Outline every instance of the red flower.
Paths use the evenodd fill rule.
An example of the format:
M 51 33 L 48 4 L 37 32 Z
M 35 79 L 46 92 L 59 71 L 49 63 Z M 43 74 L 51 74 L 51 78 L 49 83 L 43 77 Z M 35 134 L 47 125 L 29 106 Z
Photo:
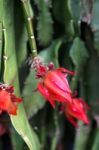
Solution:
M 22 99 L 15 96 L 14 93 L 14 87 L 13 86 L 9 86 L 2 84 L 0 86 L 0 112 L 5 111 L 6 111 L 10 114 L 15 115 L 17 114 L 17 104 L 23 101 L 22 100 Z
M 69 71 L 69 70 L 64 69 L 66 68 L 53 69 L 52 64 L 48 64 L 50 65 L 48 67 L 44 69 L 44 66 L 39 67 L 41 71 L 41 74 L 39 70 L 37 70 L 37 74 L 35 75 L 40 75 L 41 78 L 42 76 L 42 81 L 39 82 L 38 87 L 39 92 L 46 98 L 46 101 L 47 99 L 54 108 L 55 106 L 55 101 L 62 102 L 71 102 L 72 100 L 71 96 L 72 92 L 69 86 L 67 78 L 66 78 L 68 74 L 69 74 L 73 75 L 74 73 Z
M 86 124 L 89 124 L 89 120 L 86 114 L 86 110 L 90 108 L 89 107 L 83 99 L 79 98 L 73 98 L 73 99 L 72 103 L 69 103 L 69 102 L 63 105 L 65 105 L 64 112 L 65 110 L 65 114 L 67 118 L 73 125 L 77 127 L 77 123 L 75 122 L 73 118 L 75 118 L 81 120 Z

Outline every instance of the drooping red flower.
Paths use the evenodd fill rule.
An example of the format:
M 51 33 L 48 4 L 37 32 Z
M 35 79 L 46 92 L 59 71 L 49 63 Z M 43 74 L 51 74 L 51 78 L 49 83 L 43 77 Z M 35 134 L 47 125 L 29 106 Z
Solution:
M 6 111 L 10 114 L 15 115 L 17 114 L 17 107 L 18 103 L 21 103 L 22 101 L 22 99 L 18 97 L 15 96 L 14 91 L 14 87 L 13 86 L 9 86 L 4 84 L 0 84 L 0 112 L 5 111 Z
M 74 119 L 74 118 L 82 121 L 86 124 L 90 124 L 88 123 L 90 122 L 87 116 L 86 111 L 87 109 L 88 111 L 89 107 L 86 103 L 82 98 L 73 98 L 73 99 L 72 103 L 68 103 L 70 102 L 64 104 L 64 111 L 67 118 L 76 128 L 78 126 L 75 120 Z
M 44 65 L 40 66 L 37 69 L 36 77 L 39 77 L 43 79 L 39 82 L 38 87 L 39 92 L 45 97 L 45 99 L 49 101 L 53 108 L 54 106 L 55 108 L 55 101 L 62 102 L 71 102 L 72 100 L 71 96 L 72 92 L 68 83 L 67 76 L 69 74 L 73 75 L 75 73 L 73 72 L 72 72 L 63 68 L 54 69 L 54 67 L 52 63 L 50 64 L 46 67 Z

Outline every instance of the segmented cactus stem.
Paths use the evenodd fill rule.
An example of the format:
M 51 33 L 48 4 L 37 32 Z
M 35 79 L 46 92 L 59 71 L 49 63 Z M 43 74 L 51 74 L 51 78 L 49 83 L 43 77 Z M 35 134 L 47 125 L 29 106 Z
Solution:
M 29 39 L 30 47 L 32 55 L 32 57 L 36 57 L 37 55 L 37 48 L 34 34 L 33 27 L 33 16 L 31 14 L 31 6 L 29 0 L 21 0 L 23 8 L 25 19 L 26 26 Z

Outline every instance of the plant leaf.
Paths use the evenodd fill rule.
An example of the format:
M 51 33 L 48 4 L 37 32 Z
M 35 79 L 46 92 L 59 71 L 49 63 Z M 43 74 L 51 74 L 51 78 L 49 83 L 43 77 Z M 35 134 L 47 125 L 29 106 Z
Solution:
M 35 91 L 37 87 L 38 80 L 36 79 L 35 78 L 35 72 L 34 70 L 30 70 L 30 72 L 25 82 L 25 86 L 23 90 L 24 105 L 28 118 L 32 117 L 32 116 L 38 112 L 38 110 L 42 108 L 43 106 L 44 108 L 45 102 L 45 101 L 41 95 L 40 96 L 39 92 Z
M 92 21 L 91 25 L 93 30 L 94 30 L 94 45 L 97 50 L 97 51 L 99 55 L 99 21 L 98 17 L 99 11 L 99 6 L 98 8 L 99 4 L 99 1 L 97 0 L 95 0 L 93 4 L 92 15 Z
M 53 32 L 53 28 L 52 23 L 53 23 L 52 19 L 51 14 L 47 5 L 45 1 L 46 0 L 41 0 L 37 2 L 38 10 L 39 8 L 39 13 L 37 27 L 38 32 L 36 33 L 38 33 L 38 37 L 40 44 L 44 45 L 48 45 L 51 41 Z
M 44 51 L 41 51 L 39 55 L 41 56 L 41 59 L 42 57 L 45 63 L 53 62 L 55 66 L 55 67 L 59 67 L 58 56 L 58 51 L 62 43 L 62 39 L 58 39 L 54 41 L 48 48 L 43 50 Z
M 76 68 L 75 70 L 78 71 L 82 70 L 84 66 L 85 65 L 88 58 L 89 57 L 88 52 L 83 42 L 82 42 L 77 36 L 74 40 L 73 44 L 70 50 L 70 56 Z
M 15 93 L 18 95 L 20 95 L 19 85 L 18 72 L 18 68 L 16 58 L 15 43 L 15 39 L 14 32 L 15 34 L 14 28 L 13 11 L 14 5 L 14 1 L 6 0 L 7 1 L 3 1 L 4 12 L 3 23 L 4 29 L 5 27 L 4 34 L 4 38 L 5 42 L 4 49 L 4 53 L 6 57 L 5 56 L 4 63 L 5 68 L 4 71 L 4 79 L 5 83 L 12 84 L 13 82 L 15 89 Z M 10 115 L 11 120 L 13 125 L 16 130 L 21 136 L 27 144 L 30 149 L 31 150 L 39 150 L 40 148 L 39 140 L 38 139 L 36 134 L 35 133 L 31 128 L 27 119 L 24 108 L 23 104 L 20 104 L 19 108 L 18 106 L 18 111 L 16 116 L 14 116 Z
M 66 33 L 66 36 L 71 39 L 72 35 L 73 37 L 75 33 L 74 28 L 74 22 L 73 17 L 71 11 L 72 13 L 71 9 L 71 5 L 70 0 L 66 0 L 62 1 L 58 0 L 60 1 L 54 0 L 53 5 L 53 11 L 55 18 L 63 24 L 64 24 L 64 28 Z
M 77 83 L 80 76 L 81 79 L 82 73 L 82 72 L 87 61 L 89 57 L 87 50 L 83 42 L 82 42 L 77 36 L 74 40 L 73 44 L 70 50 L 70 56 L 74 65 L 75 65 L 75 70 L 76 74 L 75 75 L 72 79 L 71 86 L 72 90 L 75 90 L 77 86 Z
M 16 40 L 15 41 L 16 50 L 17 60 L 18 66 L 21 67 L 21 66 L 24 61 L 26 57 L 27 51 L 27 41 L 28 39 L 26 30 L 24 22 L 24 18 L 21 5 L 20 6 L 20 1 L 15 1 L 14 4 L 14 18 L 16 19 L 14 19 L 15 35 Z
M 92 109 L 91 108 L 91 113 L 92 111 L 93 115 L 99 114 L 99 89 L 98 91 L 99 87 L 99 57 L 97 55 L 95 50 L 93 48 L 93 52 L 87 64 L 87 66 L 85 72 L 85 80 L 86 84 L 85 89 L 86 87 L 85 91 L 86 89 L 86 97 L 88 101 L 88 102 L 90 105 Z

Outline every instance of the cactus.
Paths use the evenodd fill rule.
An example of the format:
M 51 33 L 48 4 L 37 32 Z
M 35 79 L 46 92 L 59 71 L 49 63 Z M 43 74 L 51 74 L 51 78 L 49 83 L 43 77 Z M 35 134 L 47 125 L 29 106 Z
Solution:
M 0 135 L 2 140 L 0 140 L 0 149 L 2 150 L 4 145 L 3 137 L 1 133 L 10 137 L 9 144 L 10 142 L 10 149 L 17 150 L 15 149 L 23 150 L 24 148 L 32 150 L 49 149 L 47 150 L 64 149 L 85 150 L 87 149 L 98 150 L 99 140 L 98 141 L 99 133 L 98 120 L 97 120 L 99 113 L 99 87 L 99 49 L 99 35 L 98 31 L 99 23 L 98 19 L 99 9 L 99 0 L 63 0 L 65 1 L 57 0 L 8 0 L 0 0 L 0 89 L 5 90 L 2 84 L 6 85 L 13 85 L 15 90 L 15 95 L 23 99 L 22 103 L 18 105 L 17 114 L 12 116 L 9 112 L 10 120 L 5 114 L 1 113 L 0 119 Z M 66 119 L 64 113 L 64 109 L 60 112 L 60 108 L 64 103 L 58 103 L 55 101 L 55 109 L 52 109 L 48 103 L 39 92 L 38 83 L 42 81 L 43 88 L 46 88 L 45 80 L 45 76 L 40 80 L 35 78 L 35 70 L 31 63 L 38 57 L 42 60 L 42 64 L 46 66 L 47 71 L 51 71 L 46 64 L 53 62 L 55 67 L 54 69 L 64 67 L 76 73 L 72 76 L 66 76 L 66 78 L 71 87 L 71 91 L 70 95 L 73 100 L 76 97 L 84 98 L 90 108 L 88 115 L 90 119 L 90 125 L 86 126 L 80 121 L 78 121 L 79 128 L 75 129 Z M 48 89 L 48 91 L 54 98 L 54 92 Z M 55 86 L 58 86 L 54 77 L 52 80 L 55 80 Z M 2 119 L 4 119 L 4 127 L 2 123 Z M 57 77 L 61 80 L 59 73 Z M 59 98 L 55 95 L 55 100 Z M 62 75 L 66 74 L 63 70 Z M 4 128 L 4 133 L 1 132 Z

